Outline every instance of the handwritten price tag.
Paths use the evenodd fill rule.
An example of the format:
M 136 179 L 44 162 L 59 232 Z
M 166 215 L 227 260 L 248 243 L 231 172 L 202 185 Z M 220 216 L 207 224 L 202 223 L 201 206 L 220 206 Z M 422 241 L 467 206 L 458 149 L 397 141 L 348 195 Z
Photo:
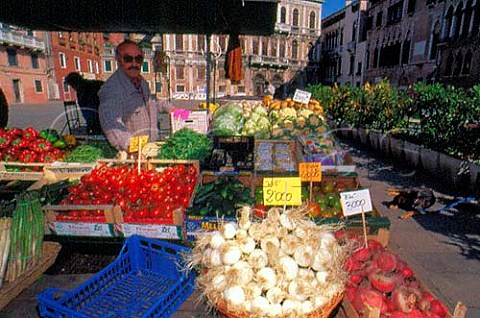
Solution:
M 294 94 L 293 101 L 298 102 L 304 104 L 308 104 L 310 100 L 312 94 L 310 92 L 302 91 L 303 90 L 296 89 Z
M 289 177 L 285 178 L 264 178 L 263 183 L 263 190 L 264 206 L 279 206 L 283 205 L 296 206 L 301 205 L 301 182 L 300 178 L 296 177 Z
M 365 212 L 371 212 L 373 209 L 370 194 L 368 189 L 361 189 L 363 190 L 349 191 L 340 193 L 342 207 L 344 215 L 347 216 L 364 213 Z
M 322 168 L 321 163 L 317 162 L 301 162 L 303 163 L 299 163 L 299 174 L 301 181 L 316 182 L 320 182 L 322 178 Z
M 141 136 L 135 136 L 130 138 L 129 151 L 130 152 L 134 152 L 138 151 L 140 146 L 143 148 L 143 146 L 147 144 L 148 140 L 148 135 L 143 135 Z

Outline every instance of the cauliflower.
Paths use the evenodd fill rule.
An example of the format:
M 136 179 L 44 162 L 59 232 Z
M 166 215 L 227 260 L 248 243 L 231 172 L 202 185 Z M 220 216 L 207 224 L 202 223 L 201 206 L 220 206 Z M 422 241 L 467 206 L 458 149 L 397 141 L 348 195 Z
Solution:
M 279 112 L 279 118 L 283 119 L 292 118 L 296 118 L 297 116 L 296 110 L 293 108 L 288 107 L 281 109 Z
M 305 118 L 309 118 L 310 115 L 313 114 L 313 111 L 309 110 L 311 109 L 304 108 L 299 111 L 298 112 L 298 116 L 304 117 Z

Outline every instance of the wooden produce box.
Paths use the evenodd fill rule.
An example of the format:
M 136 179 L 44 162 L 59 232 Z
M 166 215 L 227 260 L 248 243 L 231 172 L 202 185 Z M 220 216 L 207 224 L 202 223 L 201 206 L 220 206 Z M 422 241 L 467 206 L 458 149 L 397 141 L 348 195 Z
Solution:
M 254 159 L 254 170 L 256 174 L 266 175 L 269 174 L 277 174 L 275 175 L 284 174 L 298 174 L 299 169 L 298 164 L 303 161 L 302 154 L 297 150 L 299 149 L 296 141 L 286 140 L 255 140 Z
M 43 176 L 43 168 L 47 165 L 44 163 L 31 163 L 9 162 L 0 162 L 0 180 L 10 180 L 33 181 L 40 180 Z
M 50 266 L 54 264 L 59 252 L 61 248 L 61 244 L 54 242 L 43 242 L 42 247 L 42 255 L 39 261 L 27 271 L 12 282 L 5 283 L 0 289 L 0 309 L 5 307 L 23 291 L 35 282 Z
M 117 236 L 115 232 L 114 223 L 116 223 L 121 214 L 120 208 L 112 205 L 45 205 L 44 209 L 46 217 L 45 220 L 45 235 L 73 236 L 102 237 L 113 237 Z

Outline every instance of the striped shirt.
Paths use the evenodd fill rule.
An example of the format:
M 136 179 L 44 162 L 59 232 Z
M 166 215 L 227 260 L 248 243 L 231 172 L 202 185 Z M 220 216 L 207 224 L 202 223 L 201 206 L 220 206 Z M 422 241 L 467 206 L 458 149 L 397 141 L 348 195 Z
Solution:
M 157 126 L 158 116 L 157 106 L 149 101 L 150 91 L 147 82 L 142 79 L 141 85 L 138 90 L 125 74 L 118 68 L 104 84 L 98 93 L 100 101 L 99 112 L 100 121 L 102 129 L 110 144 L 118 150 L 128 150 L 131 136 L 149 135 L 148 141 L 151 142 L 158 140 L 158 130 Z

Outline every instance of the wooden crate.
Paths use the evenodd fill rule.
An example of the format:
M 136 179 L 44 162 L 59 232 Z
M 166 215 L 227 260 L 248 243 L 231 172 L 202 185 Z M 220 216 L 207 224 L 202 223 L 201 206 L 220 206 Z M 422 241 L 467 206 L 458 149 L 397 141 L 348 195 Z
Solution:
M 44 163 L 31 163 L 9 162 L 0 162 L 0 180 L 10 180 L 33 181 L 40 180 L 43 176 L 43 168 L 47 165 Z
M 59 252 L 61 248 L 60 244 L 56 242 L 43 242 L 42 249 L 42 254 L 41 258 L 37 264 L 13 281 L 5 284 L 0 289 L 0 309 L 5 307 L 23 291 L 36 281 L 50 266 L 54 264 Z

